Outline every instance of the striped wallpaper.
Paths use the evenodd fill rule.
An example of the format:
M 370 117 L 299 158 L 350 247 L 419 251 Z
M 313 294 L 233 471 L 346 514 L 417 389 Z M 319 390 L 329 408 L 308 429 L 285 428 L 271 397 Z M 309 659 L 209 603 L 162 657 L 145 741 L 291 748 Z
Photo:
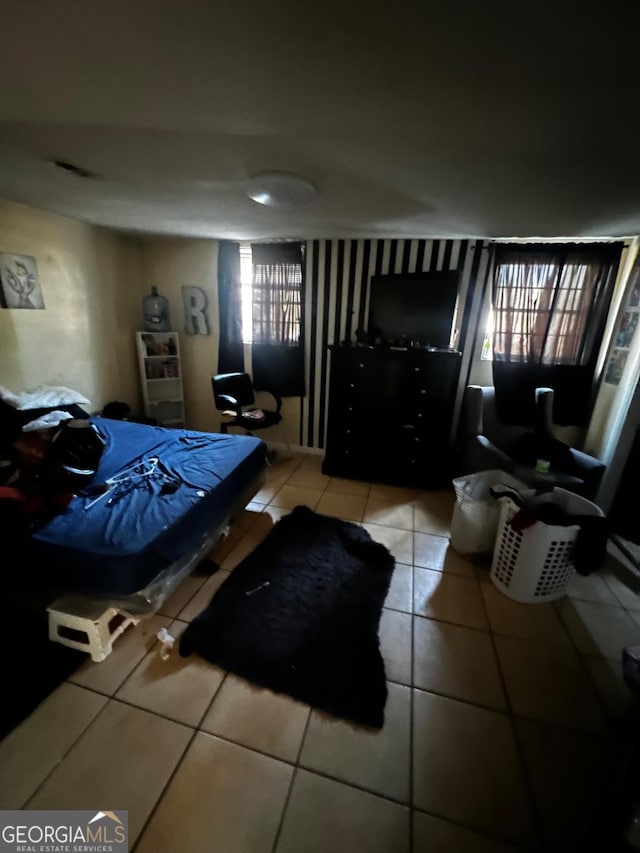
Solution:
M 463 351 L 460 386 L 460 392 L 468 378 L 477 329 L 472 319 L 479 316 L 486 270 L 488 243 L 478 240 L 415 239 L 411 240 L 393 239 L 344 240 L 308 240 L 306 247 L 305 355 L 307 370 L 307 395 L 301 402 L 299 442 L 301 446 L 324 449 L 326 433 L 329 385 L 329 345 L 346 340 L 355 341 L 355 330 L 367 327 L 369 288 L 370 277 L 375 274 L 449 270 L 457 270 L 461 273 L 453 345 Z

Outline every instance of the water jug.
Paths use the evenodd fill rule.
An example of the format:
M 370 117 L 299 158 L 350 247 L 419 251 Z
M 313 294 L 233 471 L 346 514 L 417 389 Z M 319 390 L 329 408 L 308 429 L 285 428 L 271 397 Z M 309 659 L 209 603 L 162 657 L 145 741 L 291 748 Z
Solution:
M 143 307 L 144 327 L 145 331 L 160 332 L 170 331 L 168 300 L 163 296 L 159 295 L 156 286 L 152 286 L 150 295 L 145 296 L 143 300 Z

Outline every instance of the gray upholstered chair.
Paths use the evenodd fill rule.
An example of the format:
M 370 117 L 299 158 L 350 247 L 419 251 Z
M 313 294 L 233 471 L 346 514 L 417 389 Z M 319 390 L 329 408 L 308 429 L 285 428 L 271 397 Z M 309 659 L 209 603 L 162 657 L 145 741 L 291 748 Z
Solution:
M 461 408 L 456 453 L 456 467 L 458 476 L 495 468 L 507 471 L 531 487 L 546 489 L 556 486 L 581 495 L 591 500 L 595 498 L 606 466 L 599 460 L 556 439 L 553 434 L 553 388 L 536 388 L 535 423 L 530 427 L 509 425 L 500 421 L 495 404 L 495 389 L 491 386 L 468 385 L 465 391 Z M 550 464 L 549 473 L 541 473 L 536 470 L 537 458 L 546 459 Z

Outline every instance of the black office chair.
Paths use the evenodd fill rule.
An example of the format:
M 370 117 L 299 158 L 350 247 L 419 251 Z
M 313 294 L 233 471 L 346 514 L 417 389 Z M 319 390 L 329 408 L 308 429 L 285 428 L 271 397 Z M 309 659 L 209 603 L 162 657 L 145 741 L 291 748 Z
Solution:
M 282 417 L 280 413 L 282 401 L 279 395 L 272 391 L 267 392 L 274 398 L 276 406 L 275 410 L 264 410 L 255 406 L 255 393 L 251 378 L 247 373 L 241 372 L 214 375 L 212 379 L 212 388 L 216 409 L 222 413 L 220 432 L 226 434 L 229 427 L 242 427 L 250 436 L 255 431 L 281 423 Z

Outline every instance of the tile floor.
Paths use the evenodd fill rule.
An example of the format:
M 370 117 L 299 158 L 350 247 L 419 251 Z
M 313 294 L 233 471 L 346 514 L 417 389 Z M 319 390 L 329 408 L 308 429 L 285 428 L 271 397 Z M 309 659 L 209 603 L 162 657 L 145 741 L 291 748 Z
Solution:
M 265 486 L 212 555 L 222 568 L 210 577 L 197 572 L 186 580 L 157 614 L 120 637 L 110 657 L 102 664 L 85 663 L 0 744 L 0 808 L 128 808 L 132 848 L 139 853 L 272 853 L 418 853 L 584 849 L 620 752 L 633 704 L 619 672 L 620 645 L 640 643 L 640 597 L 613 558 L 595 575 L 575 579 L 567 596 L 555 604 L 520 605 L 507 598 L 490 583 L 488 564 L 466 560 L 451 549 L 447 540 L 454 496 L 448 492 L 423 492 L 325 477 L 318 456 L 296 456 L 269 469 Z M 361 729 L 261 688 L 194 658 L 161 660 L 155 634 L 164 625 L 176 636 L 204 608 L 220 584 L 284 514 L 301 502 L 321 512 L 358 522 L 395 554 L 397 564 L 379 629 L 389 684 L 385 726 L 379 733 Z

